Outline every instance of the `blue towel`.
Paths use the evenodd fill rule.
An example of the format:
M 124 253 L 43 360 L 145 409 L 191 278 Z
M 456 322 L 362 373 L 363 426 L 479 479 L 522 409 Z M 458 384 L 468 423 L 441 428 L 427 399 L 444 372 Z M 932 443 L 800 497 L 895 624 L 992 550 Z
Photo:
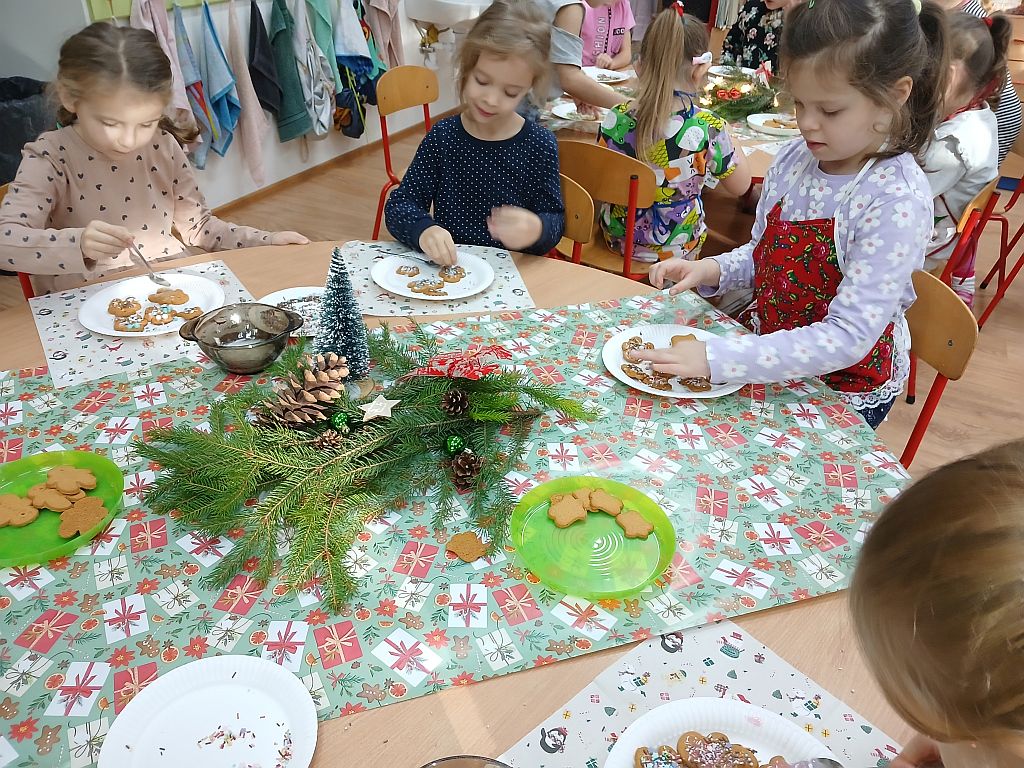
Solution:
M 208 98 L 198 65 L 184 25 L 180 7 L 175 4 L 174 11 L 175 37 L 177 50 L 187 96 L 199 130 L 201 142 L 192 148 L 192 161 L 198 169 L 204 169 L 208 152 L 215 134 L 219 133 L 220 129 L 215 116 L 209 106 Z
M 223 157 L 231 144 L 241 109 L 234 77 L 212 21 L 209 6 L 204 0 L 202 15 L 203 54 L 200 60 L 200 72 L 206 88 L 208 101 L 219 128 L 214 134 L 212 149 Z

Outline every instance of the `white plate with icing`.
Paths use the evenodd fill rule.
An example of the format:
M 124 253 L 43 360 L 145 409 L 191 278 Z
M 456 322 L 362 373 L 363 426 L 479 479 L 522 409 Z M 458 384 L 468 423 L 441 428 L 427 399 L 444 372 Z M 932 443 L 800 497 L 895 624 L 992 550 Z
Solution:
M 583 122 L 602 122 L 607 110 L 600 108 L 596 108 L 596 115 L 592 117 L 579 113 L 576 104 L 570 101 L 558 104 L 551 108 L 551 112 L 554 116 L 564 120 Z
M 602 351 L 602 359 L 609 372 L 618 380 L 637 390 L 658 396 L 703 399 L 715 398 L 734 393 L 743 386 L 743 382 L 712 385 L 711 389 L 704 391 L 694 391 L 683 385 L 676 376 L 670 379 L 671 389 L 667 390 L 657 389 L 630 377 L 623 371 L 623 364 L 629 362 L 623 357 L 622 344 L 636 335 L 645 343 L 652 343 L 655 349 L 670 349 L 672 336 L 691 335 L 701 342 L 716 336 L 704 330 L 683 325 L 663 324 L 641 325 L 625 329 L 612 336 L 605 344 Z
M 140 313 L 157 304 L 147 298 L 162 288 L 145 276 L 138 276 L 113 282 L 87 299 L 79 310 L 79 322 L 87 329 L 99 334 L 124 338 L 156 336 L 176 332 L 186 320 L 178 317 L 163 325 L 147 324 L 143 330 L 133 332 L 114 329 L 114 323 L 117 318 L 107 310 L 111 300 L 133 298 L 141 305 Z M 174 288 L 183 291 L 189 299 L 182 305 L 170 305 L 172 310 L 183 310 L 197 306 L 203 314 L 224 305 L 224 290 L 219 284 L 208 278 L 191 273 L 159 272 Z
M 763 766 L 773 757 L 780 756 L 789 762 L 835 757 L 828 748 L 795 723 L 779 715 L 751 704 L 716 698 L 698 697 L 668 703 L 651 710 L 628 726 L 615 743 L 602 768 L 633 768 L 636 749 L 645 747 L 654 753 L 659 745 L 666 745 L 675 748 L 681 735 L 691 731 L 706 735 L 713 732 L 724 733 L 731 742 L 751 749 Z
M 457 250 L 457 267 L 465 273 L 457 280 L 445 281 L 440 277 L 441 267 L 401 255 L 392 255 L 374 263 L 371 269 L 371 278 L 377 285 L 391 293 L 408 298 L 432 301 L 446 301 L 470 297 L 487 289 L 494 281 L 493 267 L 485 260 L 473 254 Z
M 584 74 L 602 84 L 611 84 L 623 82 L 629 79 L 630 75 L 625 72 L 610 70 L 594 66 L 586 66 L 582 68 Z
M 159 677 L 135 696 L 113 722 L 102 746 L 97 768 L 220 768 L 239 765 L 284 766 L 288 768 L 309 768 L 318 736 L 315 705 L 307 689 L 295 674 L 267 659 L 237 655 L 212 657 L 180 666 Z
M 795 117 L 791 115 L 767 113 L 760 113 L 747 116 L 747 124 L 755 130 L 769 135 L 787 137 L 799 136 L 800 132 Z
M 276 306 L 296 312 L 304 318 L 304 325 L 293 335 L 302 336 L 317 336 L 319 329 L 320 305 L 324 291 L 324 287 L 295 287 L 277 291 L 260 298 L 258 302 Z

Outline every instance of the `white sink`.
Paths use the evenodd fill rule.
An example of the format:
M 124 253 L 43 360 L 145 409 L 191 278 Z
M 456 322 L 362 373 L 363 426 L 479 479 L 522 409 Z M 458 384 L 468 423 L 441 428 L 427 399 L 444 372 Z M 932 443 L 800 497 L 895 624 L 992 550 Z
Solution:
M 491 3 L 481 0 L 405 0 L 405 12 L 409 18 L 424 25 L 432 24 L 441 30 L 447 28 L 462 32 L 466 31 L 482 12 Z

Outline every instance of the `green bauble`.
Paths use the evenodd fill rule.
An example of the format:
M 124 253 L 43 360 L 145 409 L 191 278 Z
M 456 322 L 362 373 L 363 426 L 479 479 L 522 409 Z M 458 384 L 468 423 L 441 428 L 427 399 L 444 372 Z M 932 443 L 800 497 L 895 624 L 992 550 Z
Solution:
M 342 434 L 347 435 L 350 431 L 349 418 L 348 414 L 339 411 L 334 413 L 330 418 L 330 422 L 333 428 Z
M 452 435 L 445 438 L 444 451 L 448 456 L 453 457 L 462 452 L 466 446 L 465 441 L 460 435 Z

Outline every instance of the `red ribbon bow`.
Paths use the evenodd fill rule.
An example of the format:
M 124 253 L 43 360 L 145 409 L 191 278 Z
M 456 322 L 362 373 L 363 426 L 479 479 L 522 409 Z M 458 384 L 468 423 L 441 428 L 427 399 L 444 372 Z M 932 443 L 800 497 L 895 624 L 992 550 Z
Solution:
M 676 0 L 672 6 L 680 18 L 683 19 L 686 13 L 684 3 L 680 0 Z

